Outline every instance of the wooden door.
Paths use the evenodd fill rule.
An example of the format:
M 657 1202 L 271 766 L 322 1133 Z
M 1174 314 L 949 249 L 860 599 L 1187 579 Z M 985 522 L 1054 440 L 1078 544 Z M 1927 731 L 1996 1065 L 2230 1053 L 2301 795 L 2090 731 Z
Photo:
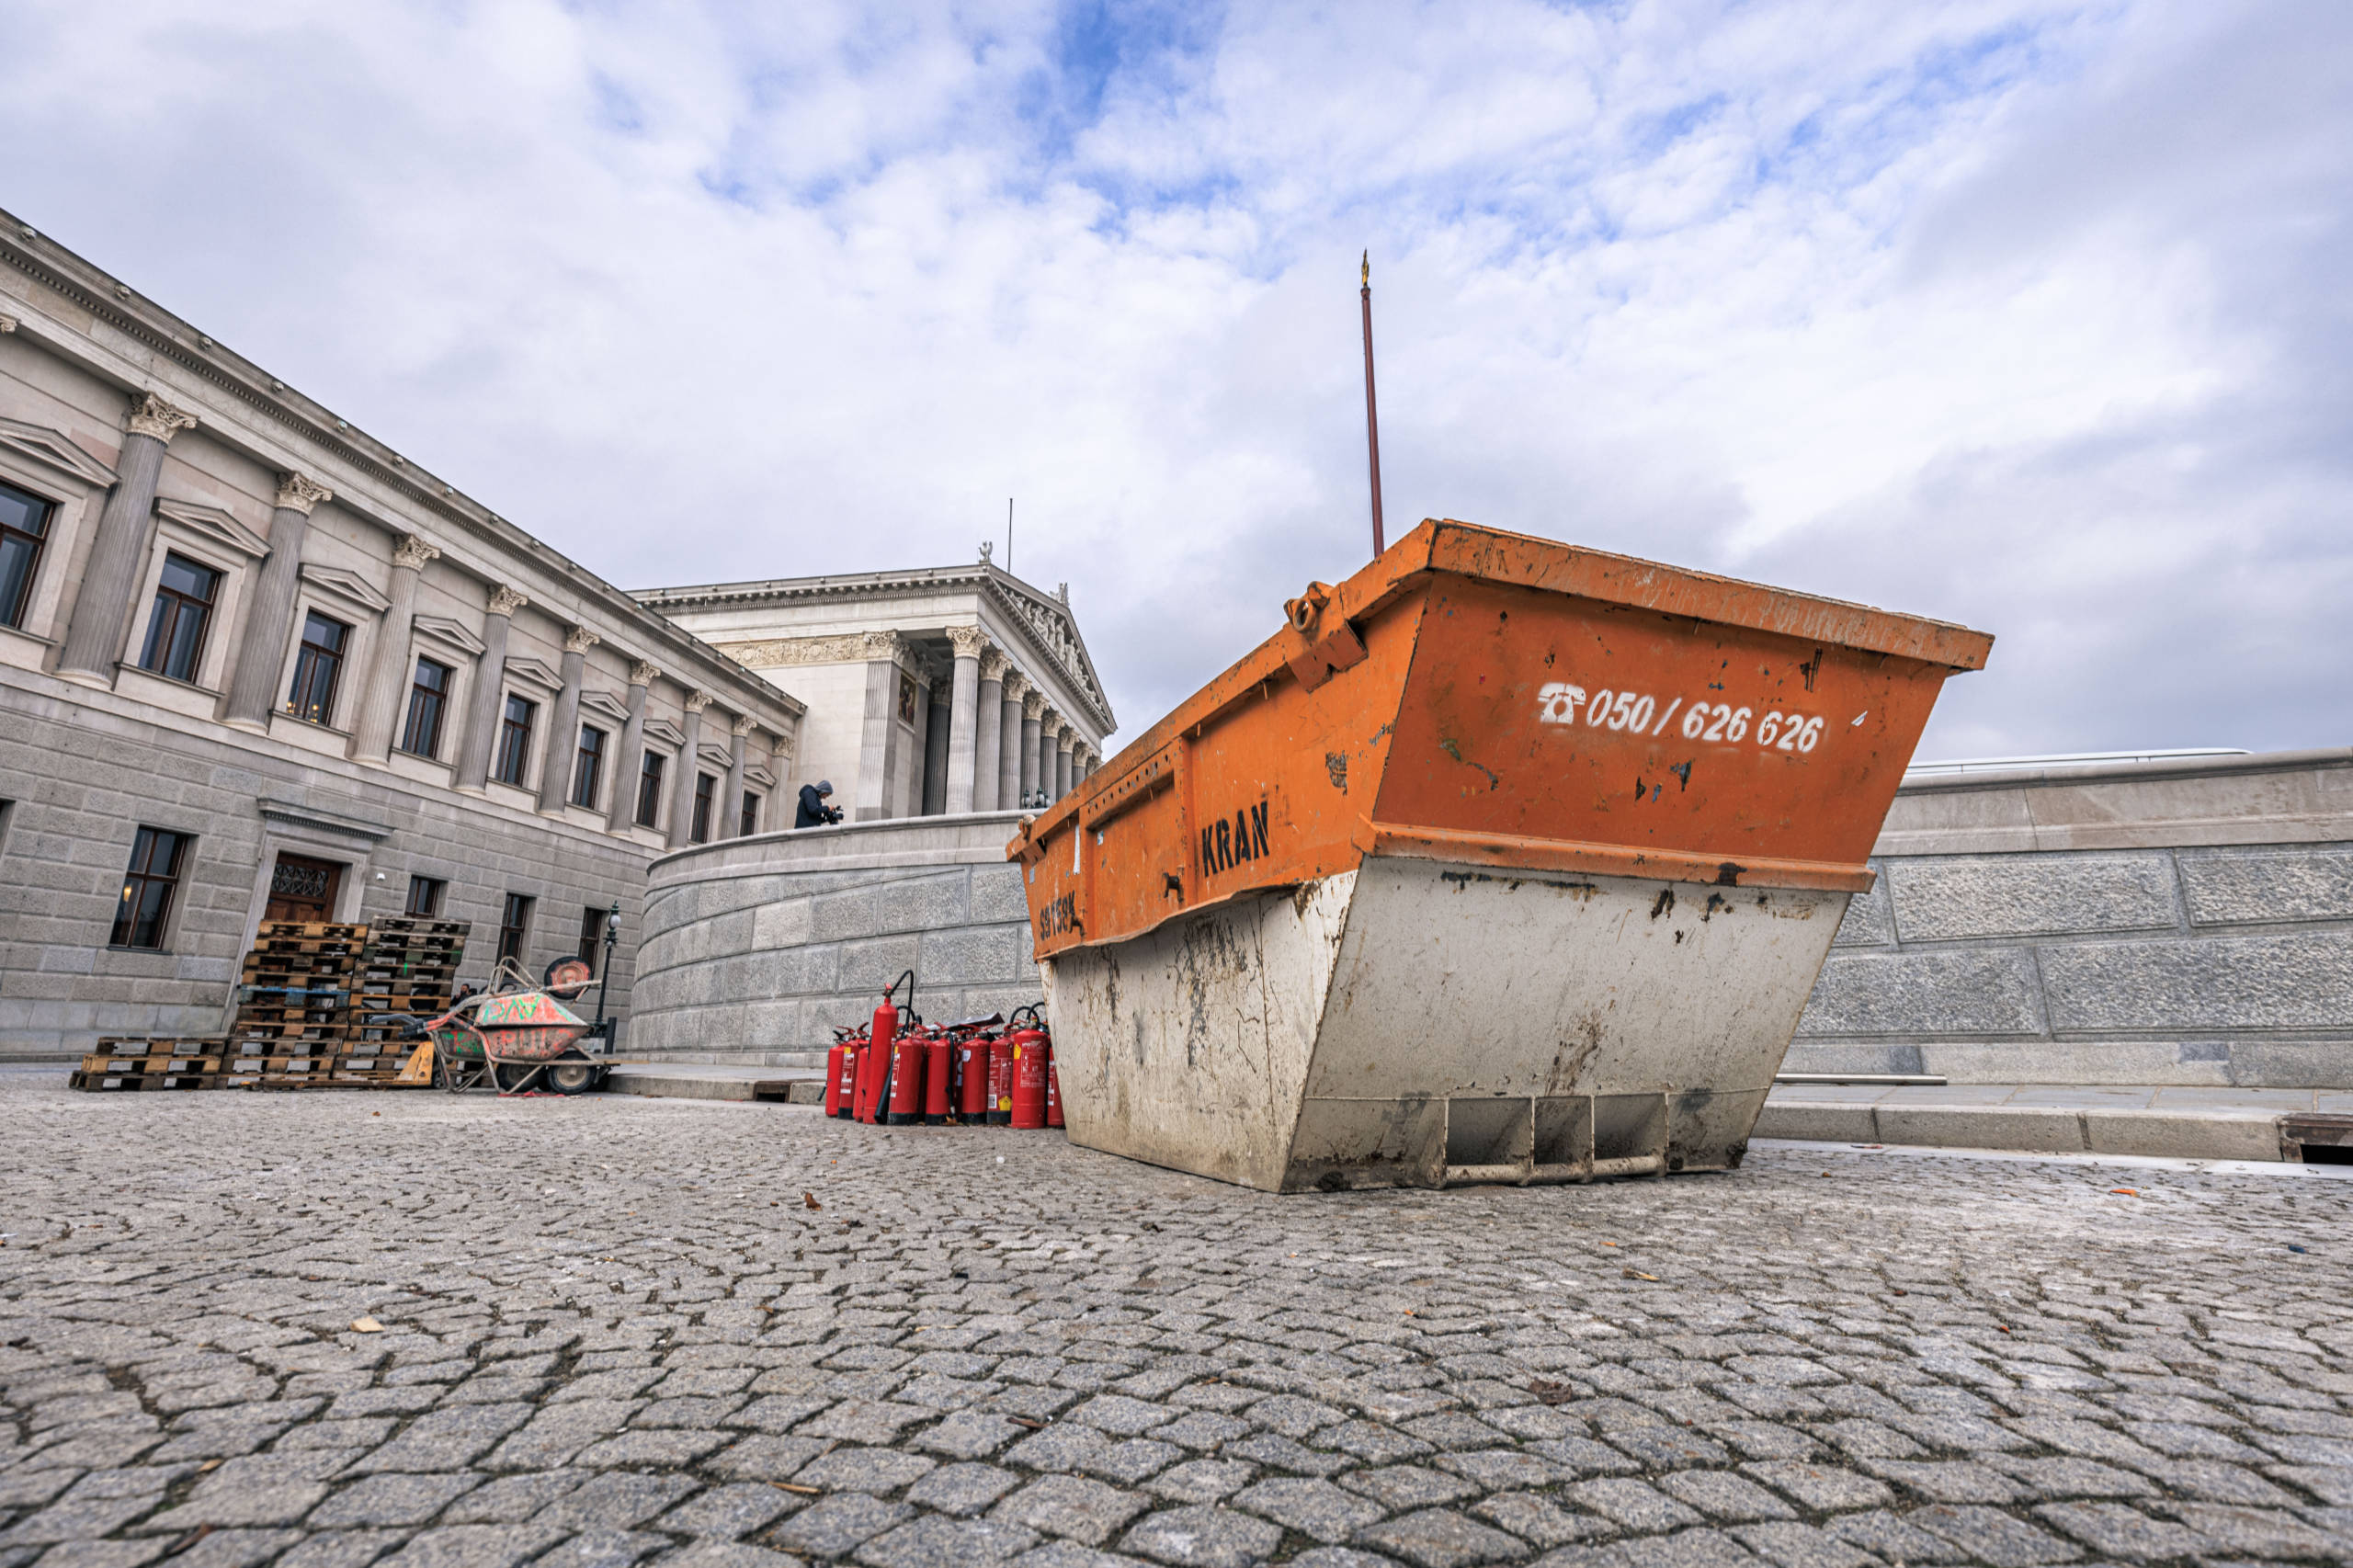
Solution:
M 269 896 L 264 914 L 265 922 L 331 923 L 344 866 L 338 863 L 281 852 L 273 869 Z

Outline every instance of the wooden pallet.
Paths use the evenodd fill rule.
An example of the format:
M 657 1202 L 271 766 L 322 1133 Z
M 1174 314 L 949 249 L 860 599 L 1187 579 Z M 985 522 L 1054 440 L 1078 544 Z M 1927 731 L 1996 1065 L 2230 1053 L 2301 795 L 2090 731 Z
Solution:
M 380 942 L 405 941 L 410 942 L 455 940 L 461 943 L 471 935 L 472 922 L 435 920 L 421 917 L 403 916 L 376 921 L 369 928 L 373 938 Z
M 231 1032 L 229 1049 L 252 1053 L 264 1051 L 303 1051 L 340 1042 L 348 1025 L 341 1019 L 327 1023 L 248 1023 L 241 1019 Z
M 267 1026 L 288 1027 L 336 1027 L 347 1022 L 348 1009 L 339 1003 L 316 1006 L 256 1005 L 241 1006 L 237 1012 L 233 1032 L 243 1033 Z
M 365 942 L 372 927 L 366 924 L 271 922 L 259 926 L 257 940 Z
M 178 1072 L 147 1073 L 123 1070 L 96 1071 L 82 1069 L 69 1074 L 69 1088 L 85 1092 L 119 1092 L 162 1090 L 201 1090 L 217 1086 L 219 1077 L 217 1072 Z
M 447 1010 L 449 1004 L 447 992 L 435 990 L 397 994 L 360 993 L 351 999 L 351 1011 L 356 1017 L 375 1014 L 398 1014 L 432 1017 Z
M 350 973 L 357 962 L 351 955 L 280 954 L 254 952 L 246 955 L 241 966 L 241 981 L 244 983 L 293 983 L 313 979 L 339 977 Z
M 353 973 L 355 988 L 372 994 L 381 994 L 450 988 L 455 981 L 458 965 L 454 963 L 412 964 L 380 963 L 371 961 L 360 965 Z

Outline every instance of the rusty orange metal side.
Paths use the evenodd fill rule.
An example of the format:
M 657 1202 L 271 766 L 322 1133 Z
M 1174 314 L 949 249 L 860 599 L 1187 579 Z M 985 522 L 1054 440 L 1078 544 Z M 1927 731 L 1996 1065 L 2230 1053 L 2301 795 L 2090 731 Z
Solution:
M 1984 665 L 1992 638 L 1967 629 L 1449 521 L 1427 521 L 1341 585 L 1315 585 L 1287 607 L 1285 628 L 1189 699 L 1026 829 L 1007 849 L 1024 866 L 1038 954 L 1131 938 L 1177 915 L 1254 892 L 1313 882 L 1380 855 L 1722 884 L 1854 891 L 1870 882 L 1864 861 L 1945 676 Z

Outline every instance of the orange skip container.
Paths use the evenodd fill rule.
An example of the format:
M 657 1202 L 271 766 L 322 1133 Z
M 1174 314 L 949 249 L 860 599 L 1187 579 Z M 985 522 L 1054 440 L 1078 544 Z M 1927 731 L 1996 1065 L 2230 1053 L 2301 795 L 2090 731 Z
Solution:
M 1867 858 L 1945 677 L 1984 666 L 1993 639 L 1967 629 L 1450 521 L 1427 521 L 1345 583 L 1315 585 L 1286 606 L 1286 625 L 1036 819 L 1007 848 L 1024 874 L 1073 1142 L 1268 1190 L 1547 1180 L 1735 1166 L 1851 894 L 1871 886 Z

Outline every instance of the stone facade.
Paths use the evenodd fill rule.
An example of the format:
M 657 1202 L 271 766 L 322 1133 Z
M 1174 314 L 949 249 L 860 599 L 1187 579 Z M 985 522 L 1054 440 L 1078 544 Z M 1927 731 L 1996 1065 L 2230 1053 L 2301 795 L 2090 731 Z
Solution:
M 517 528 L 16 220 L 0 215 L 0 517 L 10 528 L 0 560 L 0 1057 L 72 1055 L 100 1035 L 218 1031 L 237 967 L 289 856 L 328 869 L 321 915 L 347 922 L 403 914 L 415 877 L 441 883 L 433 914 L 474 925 L 465 978 L 487 976 L 510 894 L 528 899 L 517 957 L 532 971 L 583 944 L 591 909 L 622 908 L 612 999 L 625 1013 L 644 865 L 665 849 L 757 826 L 792 757 L 801 705 Z M 116 917 L 142 828 L 185 836 L 166 914 L 145 938 L 116 943 Z M 650 756 L 663 769 L 641 812 L 642 766 Z M 438 720 L 415 689 L 438 680 Z
M 807 717 L 790 787 L 824 778 L 835 785 L 832 801 L 853 822 L 1006 810 L 1047 804 L 1096 768 L 1116 722 L 1071 611 L 1066 583 L 1050 596 L 992 563 L 986 545 L 976 565 L 640 590 L 637 597 L 806 705 Z
M 2113 1083 L 2315 1087 L 2353 1086 L 2353 751 L 2324 752 L 1913 780 L 1901 792 L 1878 846 L 1879 886 L 1853 901 L 1801 1024 L 1787 1070 L 1939 1074 L 1956 1082 Z
M 1004 858 L 1023 813 L 1004 812 L 858 824 L 756 836 L 665 857 L 649 869 L 631 1050 L 679 1060 L 753 1061 L 820 1067 L 834 1028 L 869 1021 L 883 990 L 908 969 L 916 971 L 915 1009 L 934 1022 L 1004 1011 L 1041 1000 L 1019 868 Z

